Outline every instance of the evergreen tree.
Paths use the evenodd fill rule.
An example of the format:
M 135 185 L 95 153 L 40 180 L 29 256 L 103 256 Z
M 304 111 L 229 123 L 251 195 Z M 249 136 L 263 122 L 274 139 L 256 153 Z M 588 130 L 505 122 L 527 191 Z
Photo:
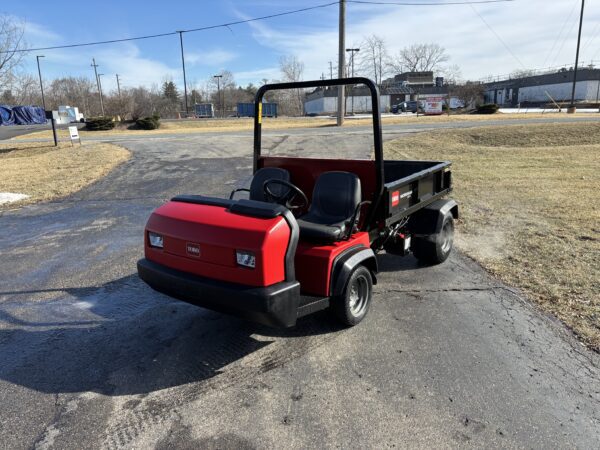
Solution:
M 162 86 L 163 96 L 168 99 L 175 102 L 179 100 L 179 94 L 177 88 L 173 82 L 174 81 L 165 81 Z

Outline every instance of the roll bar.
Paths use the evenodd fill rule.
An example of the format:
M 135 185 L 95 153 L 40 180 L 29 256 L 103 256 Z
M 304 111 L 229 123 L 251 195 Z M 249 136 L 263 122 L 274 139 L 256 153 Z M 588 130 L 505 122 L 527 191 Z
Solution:
M 305 81 L 268 84 L 261 86 L 258 90 L 255 97 L 254 120 L 254 172 L 256 172 L 258 165 L 258 161 L 261 155 L 262 100 L 265 93 L 269 91 L 276 90 L 301 89 L 315 87 L 328 87 L 332 86 L 364 84 L 369 88 L 371 94 L 375 159 L 376 173 L 376 180 L 377 184 L 375 193 L 376 197 L 372 205 L 370 217 L 373 215 L 384 192 L 384 166 L 382 136 L 379 89 L 376 84 L 370 79 L 363 77 L 353 77 L 338 79 Z

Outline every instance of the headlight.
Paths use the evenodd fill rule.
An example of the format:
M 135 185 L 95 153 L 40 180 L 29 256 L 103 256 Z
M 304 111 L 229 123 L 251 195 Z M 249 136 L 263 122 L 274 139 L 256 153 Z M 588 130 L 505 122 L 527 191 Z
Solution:
M 152 247 L 159 248 L 163 248 L 163 236 L 153 232 L 148 232 L 148 236 L 150 245 Z
M 236 255 L 237 263 L 238 265 L 250 268 L 255 268 L 256 261 L 254 253 L 248 251 L 236 250 Z

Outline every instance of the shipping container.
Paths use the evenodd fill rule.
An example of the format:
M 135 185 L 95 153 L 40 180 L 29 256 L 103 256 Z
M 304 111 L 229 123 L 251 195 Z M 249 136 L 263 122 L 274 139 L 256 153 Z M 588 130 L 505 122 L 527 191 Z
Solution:
M 213 118 L 214 116 L 214 108 L 212 103 L 204 103 L 202 104 L 195 104 L 194 106 L 195 116 L 199 118 Z
M 254 117 L 254 103 L 237 103 L 237 117 Z M 262 117 L 277 117 L 277 103 L 266 103 L 262 102 Z

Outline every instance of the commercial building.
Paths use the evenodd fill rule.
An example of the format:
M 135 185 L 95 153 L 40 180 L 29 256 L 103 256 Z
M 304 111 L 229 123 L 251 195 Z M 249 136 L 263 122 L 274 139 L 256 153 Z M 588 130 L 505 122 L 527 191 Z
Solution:
M 518 78 L 509 79 L 485 83 L 485 102 L 514 107 L 521 106 L 537 106 L 554 102 L 563 104 L 571 101 L 574 72 L 573 70 L 564 68 L 556 72 Z M 578 70 L 575 97 L 576 103 L 597 104 L 600 93 L 600 69 L 592 68 L 583 68 Z
M 407 72 L 383 81 L 379 87 L 380 91 L 380 112 L 389 112 L 393 106 L 402 102 L 414 100 L 427 96 L 448 97 L 448 86 L 444 85 L 443 78 L 439 77 L 434 79 L 433 72 Z M 337 113 L 337 87 L 318 88 L 306 95 L 304 105 L 305 114 L 311 115 L 332 114 Z M 346 90 L 346 112 L 351 113 L 370 113 L 372 110 L 370 93 L 367 87 L 361 86 L 348 86 Z

